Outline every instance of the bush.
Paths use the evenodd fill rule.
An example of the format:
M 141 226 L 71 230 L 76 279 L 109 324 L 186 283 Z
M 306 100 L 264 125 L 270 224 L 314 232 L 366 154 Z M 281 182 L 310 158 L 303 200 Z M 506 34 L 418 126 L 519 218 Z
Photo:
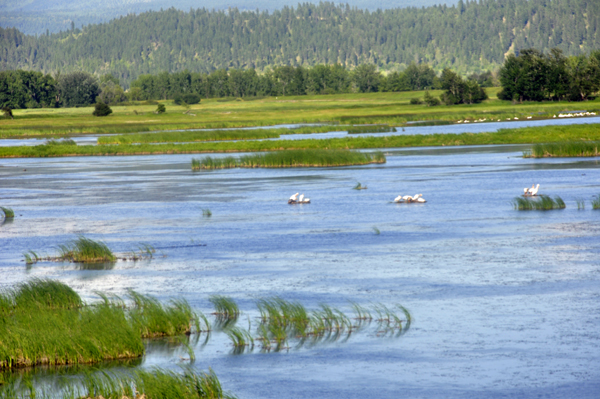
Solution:
M 431 96 L 429 92 L 427 91 L 426 91 L 424 96 L 424 100 L 427 105 L 430 106 L 435 106 L 440 105 L 440 101 L 438 98 Z
M 185 94 L 179 94 L 174 97 L 174 103 L 177 105 L 190 104 L 188 105 L 196 104 L 200 103 L 201 99 L 200 95 L 193 93 L 189 93 Z
M 411 98 L 410 100 L 410 104 L 414 105 L 418 105 L 422 104 L 422 101 L 418 98 Z
M 111 108 L 106 104 L 102 102 L 99 102 L 95 104 L 95 109 L 93 113 L 94 116 L 106 116 L 112 113 L 113 112 Z
M 164 104 L 158 104 L 157 108 L 155 112 L 157 114 L 161 114 L 166 112 L 166 108 L 165 108 Z
M 14 119 L 14 118 L 11 107 L 6 106 L 2 108 L 2 111 L 5 117 L 7 118 Z

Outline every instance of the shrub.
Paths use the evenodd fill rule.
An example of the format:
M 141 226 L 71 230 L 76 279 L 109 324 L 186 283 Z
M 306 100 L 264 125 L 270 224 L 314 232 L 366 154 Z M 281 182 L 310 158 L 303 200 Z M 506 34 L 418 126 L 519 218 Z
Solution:
M 6 106 L 2 108 L 2 112 L 3 112 L 5 117 L 7 118 L 14 119 L 14 118 L 11 107 Z
M 422 101 L 418 98 L 411 98 L 410 100 L 410 104 L 414 105 L 418 105 L 422 104 Z
M 111 108 L 106 104 L 102 102 L 99 102 L 95 104 L 95 109 L 93 113 L 94 116 L 99 116 L 99 117 L 103 116 L 107 116 L 113 112 Z
M 435 106 L 440 105 L 440 100 L 437 98 L 430 95 L 429 91 L 426 91 L 424 97 L 424 102 L 429 106 Z
M 157 108 L 155 112 L 157 114 L 161 114 L 166 112 L 166 108 L 165 108 L 164 104 L 158 104 Z

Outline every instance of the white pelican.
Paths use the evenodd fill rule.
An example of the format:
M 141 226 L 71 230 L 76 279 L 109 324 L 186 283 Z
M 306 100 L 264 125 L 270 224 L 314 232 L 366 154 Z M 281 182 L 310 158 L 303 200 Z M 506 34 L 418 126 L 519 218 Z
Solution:
M 524 187 L 524 194 L 522 195 L 527 196 L 529 195 L 529 191 L 530 189 L 526 187 L 525 189 Z
M 310 203 L 310 199 L 309 198 L 305 198 L 300 202 L 305 203 Z
M 401 198 L 406 202 L 409 202 L 413 200 L 412 196 L 406 195 Z
M 302 203 L 304 198 L 304 194 L 301 194 L 299 198 L 298 202 Z
M 402 201 L 403 201 L 403 199 L 401 195 L 400 195 L 396 197 L 393 202 L 398 203 Z
M 297 193 L 293 195 L 290 198 L 290 200 L 295 202 L 296 201 L 299 194 L 300 193 Z
M 420 197 L 415 200 L 420 203 L 425 203 L 426 201 L 424 198 Z
M 539 189 L 540 184 L 537 184 L 537 185 L 534 189 L 532 184 L 532 188 L 529 191 L 530 195 L 532 196 L 536 196 Z

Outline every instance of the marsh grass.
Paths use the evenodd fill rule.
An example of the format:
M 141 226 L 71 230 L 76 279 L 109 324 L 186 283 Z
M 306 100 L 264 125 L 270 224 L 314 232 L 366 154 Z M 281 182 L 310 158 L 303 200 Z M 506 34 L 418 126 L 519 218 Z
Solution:
M 478 133 L 415 135 L 399 135 L 379 137 L 351 137 L 323 139 L 282 140 L 213 142 L 178 144 L 101 145 L 61 146 L 28 146 L 0 147 L 0 157 L 54 157 L 78 155 L 87 156 L 173 154 L 196 153 L 277 151 L 308 149 L 346 149 L 391 148 L 429 146 L 453 146 L 507 144 L 527 144 L 584 140 L 588 141 L 600 140 L 600 130 L 597 124 L 582 125 L 533 127 L 514 129 L 501 129 L 496 132 Z
M 236 349 L 240 349 L 244 347 L 254 347 L 254 339 L 249 331 L 238 327 L 230 327 L 223 330 L 230 339 L 232 344 Z
M 515 197 L 512 202 L 514 209 L 519 211 L 530 210 L 539 210 L 543 211 L 547 210 L 564 209 L 566 206 L 564 202 L 561 197 L 557 196 L 553 198 L 545 195 L 540 195 L 535 199 L 528 197 Z
M 375 235 L 380 235 L 381 232 L 380 231 L 376 226 L 373 226 L 372 228 Z
M 155 368 L 148 370 L 139 369 L 128 372 L 122 371 L 100 371 L 86 372 L 82 376 L 66 379 L 56 388 L 37 384 L 35 387 L 33 381 L 26 379 L 15 380 L 0 393 L 0 399 L 24 399 L 28 398 L 55 399 L 70 399 L 93 398 L 116 399 L 166 398 L 171 399 L 235 399 L 233 395 L 224 391 L 220 382 L 215 373 L 211 369 L 206 373 L 199 373 L 189 368 L 185 368 L 182 374 Z
M 580 198 L 578 198 L 576 199 L 577 209 L 580 210 L 585 210 L 585 203 L 584 199 Z
M 163 305 L 155 298 L 142 295 L 134 291 L 130 290 L 128 294 L 134 305 L 128 313 L 136 329 L 140 334 L 142 338 L 149 338 L 163 336 L 172 336 L 192 333 L 192 322 L 197 332 L 201 329 L 199 320 L 189 305 L 185 300 L 172 300 L 168 306 Z
M 65 244 L 58 246 L 59 250 L 59 254 L 58 259 L 73 262 L 114 262 L 117 258 L 110 249 L 104 242 L 93 240 L 80 235 L 79 237 Z
M 0 210 L 1 210 L 5 219 L 10 219 L 14 218 L 14 211 L 9 207 L 4 207 L 0 206 Z
M 291 150 L 245 155 L 238 158 L 230 157 L 219 158 L 205 157 L 199 160 L 192 158 L 192 170 L 209 169 L 219 169 L 239 167 L 248 168 L 264 167 L 271 168 L 300 167 L 332 167 L 352 165 L 360 165 L 374 163 L 386 163 L 385 155 L 381 152 L 367 153 L 345 150 L 306 149 L 308 150 Z
M 209 301 L 214 305 L 214 311 L 213 315 L 217 316 L 218 318 L 229 319 L 236 319 L 241 313 L 235 301 L 231 297 L 216 295 L 214 295 L 209 298 Z
M 594 196 L 591 202 L 592 208 L 592 209 L 596 210 L 600 209 L 600 195 L 595 195 L 597 196 Z
M 356 125 L 354 126 L 350 126 L 346 127 L 348 134 L 374 133 L 379 133 L 394 132 L 396 129 L 393 127 L 386 125 Z
M 45 365 L 57 365 L 95 363 L 106 360 L 133 358 L 144 355 L 143 337 L 190 334 L 193 324 L 198 332 L 200 328 L 198 319 L 184 300 L 173 301 L 167 306 L 160 304 L 156 299 L 131 292 L 130 296 L 134 303 L 133 308 L 127 308 L 121 299 L 98 293 L 102 301 L 90 305 L 84 303 L 74 290 L 58 281 L 35 279 L 0 293 L 0 369 Z
M 362 186 L 360 182 L 359 182 L 352 188 L 355 190 L 359 190 L 366 189 L 369 187 L 365 186 Z
M 64 138 L 66 139 L 59 139 L 61 140 L 54 139 L 50 139 L 46 141 L 43 145 L 48 146 L 58 146 L 65 145 L 69 146 L 73 145 L 77 145 L 77 143 L 72 139 Z
M 212 213 L 210 209 L 206 208 L 207 209 L 202 209 L 203 215 L 203 217 L 211 217 L 212 215 Z
M 600 155 L 599 149 L 600 141 L 565 141 L 563 142 L 541 144 L 537 144 L 532 147 L 531 154 L 530 156 L 535 158 L 548 157 L 594 157 Z

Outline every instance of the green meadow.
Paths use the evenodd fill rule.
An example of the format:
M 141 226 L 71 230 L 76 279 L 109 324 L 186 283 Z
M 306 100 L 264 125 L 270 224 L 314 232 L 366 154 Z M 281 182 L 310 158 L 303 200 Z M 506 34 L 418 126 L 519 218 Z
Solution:
M 234 99 L 203 99 L 201 103 L 187 107 L 175 105 L 170 100 L 160 102 L 166 106 L 165 114 L 155 114 L 157 105 L 143 102 L 112 106 L 113 113 L 105 117 L 92 117 L 93 107 L 49 109 L 32 109 L 14 110 L 14 120 L 4 119 L 0 124 L 0 138 L 13 137 L 54 137 L 78 134 L 105 134 L 134 133 L 170 130 L 213 128 L 228 128 L 303 123 L 384 124 L 399 126 L 412 121 L 443 121 L 482 120 L 493 121 L 528 117 L 547 118 L 564 111 L 584 109 L 591 111 L 600 110 L 600 102 L 577 103 L 559 102 L 515 104 L 495 98 L 499 88 L 488 88 L 489 99 L 480 104 L 429 107 L 425 105 L 409 104 L 412 98 L 423 98 L 425 92 L 372 93 L 353 93 L 330 95 L 296 96 Z M 431 91 L 432 95 L 439 96 L 442 91 Z

